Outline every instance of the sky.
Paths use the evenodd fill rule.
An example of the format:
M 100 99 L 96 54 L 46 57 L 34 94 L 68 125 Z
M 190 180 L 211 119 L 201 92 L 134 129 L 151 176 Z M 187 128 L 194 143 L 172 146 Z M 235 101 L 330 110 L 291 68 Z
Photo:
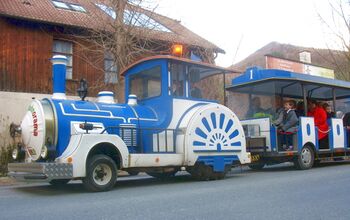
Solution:
M 156 0 L 157 4 L 156 12 L 180 21 L 182 25 L 204 38 L 215 44 L 226 51 L 225 55 L 220 54 L 216 60 L 217 65 L 227 67 L 238 62 L 256 51 L 272 41 L 306 47 L 323 48 L 338 48 L 334 43 L 330 43 L 330 38 L 334 37 L 330 30 L 321 21 L 319 15 L 327 21 L 327 23 L 331 23 L 331 12 L 329 1 L 335 2 L 338 0 L 227 0 Z

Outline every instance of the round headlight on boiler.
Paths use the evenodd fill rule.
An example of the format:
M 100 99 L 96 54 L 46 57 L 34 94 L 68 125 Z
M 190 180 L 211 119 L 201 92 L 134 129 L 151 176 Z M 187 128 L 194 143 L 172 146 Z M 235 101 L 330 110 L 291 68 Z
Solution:
M 48 155 L 48 148 L 45 146 L 43 146 L 41 150 L 41 153 L 40 154 L 41 158 L 45 159 Z
M 12 157 L 14 160 L 18 160 L 17 159 L 19 155 L 19 151 L 17 147 L 13 149 L 12 153 Z

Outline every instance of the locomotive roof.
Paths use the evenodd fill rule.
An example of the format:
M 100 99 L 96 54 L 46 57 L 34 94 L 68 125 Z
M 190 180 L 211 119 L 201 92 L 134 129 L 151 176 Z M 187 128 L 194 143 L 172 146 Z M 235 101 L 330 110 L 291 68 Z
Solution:
M 310 75 L 274 69 L 260 69 L 256 67 L 253 68 L 247 69 L 245 73 L 233 79 L 232 84 L 226 87 L 229 91 L 244 93 L 274 95 L 279 95 L 287 97 L 299 98 L 303 98 L 302 85 L 303 85 L 309 97 L 321 100 L 333 100 L 333 88 L 336 99 L 350 98 L 350 82 L 345 81 Z
M 158 56 L 153 56 L 142 59 L 135 62 L 124 69 L 121 73 L 122 76 L 126 76 L 125 75 L 127 71 L 135 66 L 148 61 L 163 59 L 165 60 L 169 60 L 181 62 L 194 65 L 201 67 L 211 68 L 212 69 L 216 71 L 218 71 L 222 73 L 239 73 L 239 71 L 237 71 L 230 69 L 222 67 L 216 66 L 217 65 L 202 62 L 194 61 L 189 59 L 183 58 L 167 55 L 156 55 Z

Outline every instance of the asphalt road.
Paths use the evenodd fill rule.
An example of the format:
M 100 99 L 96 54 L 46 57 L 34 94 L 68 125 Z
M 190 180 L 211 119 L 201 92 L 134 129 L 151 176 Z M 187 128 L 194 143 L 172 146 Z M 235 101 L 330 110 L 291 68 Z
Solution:
M 76 181 L 61 188 L 54 188 L 46 184 L 37 184 L 0 187 L 0 219 L 33 219 L 37 220 L 44 219 L 141 219 L 262 219 L 350 219 L 350 163 L 332 164 L 299 172 L 288 164 L 266 168 L 262 171 L 253 171 L 246 168 L 234 168 L 225 180 L 196 182 L 189 175 L 181 174 L 170 180 L 163 181 L 143 175 L 135 177 L 122 177 L 112 191 L 100 193 L 89 193 L 84 190 L 80 182 Z

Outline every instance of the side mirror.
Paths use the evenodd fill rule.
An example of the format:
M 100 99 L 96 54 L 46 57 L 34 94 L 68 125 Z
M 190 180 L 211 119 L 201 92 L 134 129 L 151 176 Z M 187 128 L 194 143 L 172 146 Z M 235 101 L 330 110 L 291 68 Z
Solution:
M 84 101 L 84 100 L 86 97 L 88 93 L 88 88 L 87 81 L 83 78 L 80 80 L 79 87 L 77 90 L 78 94 L 82 101 Z

